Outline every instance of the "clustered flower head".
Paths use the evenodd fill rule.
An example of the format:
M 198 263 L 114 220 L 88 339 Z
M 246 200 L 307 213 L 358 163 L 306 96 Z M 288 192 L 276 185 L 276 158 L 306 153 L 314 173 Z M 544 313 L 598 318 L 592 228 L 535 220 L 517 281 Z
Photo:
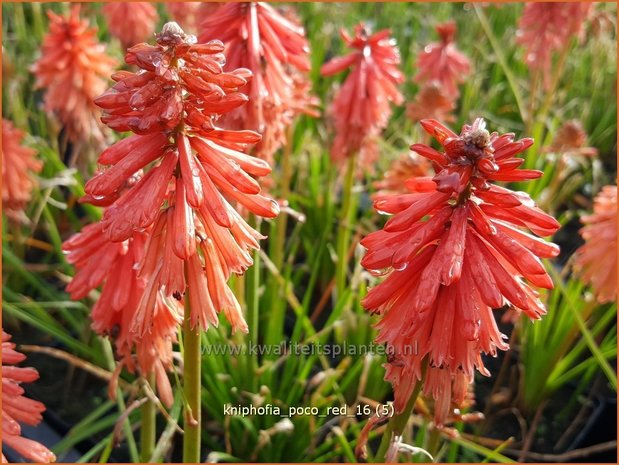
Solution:
M 330 76 L 350 68 L 349 73 L 334 99 L 331 109 L 336 134 L 331 150 L 333 161 L 341 162 L 357 152 L 360 154 L 360 163 L 369 170 L 378 156 L 376 141 L 387 124 L 392 112 L 391 103 L 398 105 L 403 104 L 403 97 L 396 87 L 404 81 L 403 75 L 399 69 L 400 55 L 394 39 L 390 38 L 390 30 L 384 30 L 371 35 L 363 23 L 354 27 L 354 33 L 352 37 L 343 29 L 341 35 L 346 44 L 355 51 L 344 56 L 334 58 L 322 66 L 321 71 L 322 76 Z
M 130 2 L 118 1 L 116 2 L 106 3 L 103 8 L 103 14 L 106 19 L 106 22 L 111 35 L 119 39 L 123 48 L 126 49 L 138 43 L 146 41 L 153 37 L 158 19 L 158 15 L 155 6 L 148 2 Z
M 495 181 L 513 182 L 534 179 L 542 175 L 541 171 L 518 169 L 524 160 L 514 156 L 532 146 L 533 139 L 514 140 L 514 134 L 488 133 L 483 119 L 476 119 L 472 125 L 465 125 L 459 135 L 434 120 L 422 120 L 421 126 L 443 146 L 442 152 L 425 145 L 415 143 L 410 149 L 432 162 L 436 176 L 407 180 L 408 193 L 380 197 L 375 202 L 376 210 L 393 215 L 381 230 L 370 234 L 361 241 L 368 250 L 362 261 L 363 266 L 377 276 L 388 275 L 384 281 L 370 290 L 363 303 L 368 310 L 381 315 L 377 342 L 385 343 L 391 355 L 386 368 L 386 377 L 394 386 L 396 411 L 402 411 L 410 398 L 417 380 L 421 380 L 424 362 L 428 364 L 423 392 L 436 400 L 435 421 L 441 425 L 449 413 L 451 403 L 460 404 L 465 398 L 467 385 L 472 381 L 475 369 L 489 376 L 481 358 L 482 353 L 495 355 L 497 349 L 506 350 L 505 337 L 498 330 L 492 311 L 508 305 L 536 320 L 546 312 L 535 287 L 550 289 L 553 285 L 540 259 L 558 256 L 558 247 L 527 233 L 525 228 L 540 236 L 552 235 L 559 227 L 559 223 L 539 209 L 528 195 L 495 185 Z
M 11 336 L 2 330 L 2 443 L 17 452 L 26 459 L 38 463 L 47 463 L 56 461 L 56 456 L 43 445 L 33 440 L 21 436 L 21 424 L 35 426 L 41 422 L 45 406 L 40 402 L 27 398 L 24 394 L 24 390 L 21 384 L 33 382 L 39 378 L 38 372 L 34 368 L 14 366 L 26 359 L 23 354 L 15 350 L 15 344 L 10 342 Z M 2 462 L 7 464 L 7 460 L 2 453 Z
M 580 121 L 576 120 L 569 120 L 562 125 L 557 132 L 548 150 L 555 153 L 570 156 L 576 156 L 593 157 L 598 154 L 598 150 L 594 147 L 586 146 L 587 140 L 587 135 Z
M 183 307 L 173 298 L 164 302 L 162 295 L 156 293 L 152 312 L 157 315 L 148 331 L 142 333 L 134 331 L 134 316 L 148 289 L 148 281 L 135 267 L 144 258 L 145 245 L 150 235 L 150 229 L 144 232 L 134 232 L 130 238 L 122 242 L 112 242 L 103 234 L 102 223 L 96 223 L 85 227 L 81 233 L 75 235 L 63 244 L 63 249 L 67 254 L 67 261 L 75 266 L 77 271 L 72 281 L 67 287 L 72 299 L 77 300 L 85 297 L 94 289 L 103 285 L 102 292 L 92 311 L 93 327 L 97 333 L 113 337 L 120 360 L 109 388 L 110 397 L 114 398 L 118 376 L 124 366 L 131 372 L 138 371 L 145 376 L 151 373 L 155 374 L 158 394 L 165 405 L 171 406 L 173 399 L 172 388 L 165 373 L 172 368 L 172 345 L 176 340 L 176 332 L 183 315 Z
M 267 175 L 271 171 L 268 163 L 245 153 L 249 146 L 260 141 L 260 135 L 252 131 L 219 129 L 216 124 L 220 116 L 246 103 L 248 97 L 239 91 L 252 77 L 248 69 L 223 72 L 224 46 L 219 40 L 197 45 L 194 37 L 186 35 L 176 23 L 167 23 L 157 38 L 157 45 L 137 44 L 127 51 L 126 62 L 139 68 L 138 73 L 119 71 L 112 76 L 116 84 L 95 101 L 105 112 L 103 120 L 111 129 L 135 133 L 105 150 L 99 157 L 99 164 L 108 166 L 86 183 L 84 201 L 106 207 L 102 220 L 65 244 L 70 260 L 80 270 L 69 288 L 75 298 L 83 297 L 94 287 L 104 282 L 101 296 L 93 314 L 95 330 L 115 334 L 120 353 L 127 354 L 135 347 L 141 371 L 154 372 L 159 376 L 168 365 L 170 351 L 174 329 L 183 315 L 182 304 L 189 299 L 191 326 L 203 329 L 218 324 L 218 313 L 223 312 L 235 330 L 248 331 L 238 302 L 226 282 L 232 274 L 242 274 L 252 263 L 250 251 L 259 248 L 260 235 L 234 209 L 233 202 L 260 217 L 273 218 L 279 213 L 279 204 L 261 194 L 260 184 L 253 178 Z M 130 357 L 126 354 L 125 363 L 132 370 Z
M 252 72 L 253 78 L 241 90 L 249 96 L 250 103 L 224 116 L 220 124 L 227 129 L 252 129 L 262 134 L 262 140 L 256 147 L 256 155 L 272 163 L 274 153 L 286 143 L 286 130 L 298 114 L 305 113 L 316 116 L 317 99 L 309 93 L 311 85 L 307 75 L 310 69 L 309 48 L 304 29 L 291 13 L 286 17 L 264 2 L 249 3 L 231 2 L 222 5 L 213 12 L 205 15 L 199 26 L 199 42 L 218 39 L 224 42 L 227 61 L 226 69 L 245 68 Z
M 385 172 L 383 179 L 375 182 L 374 187 L 377 191 L 373 198 L 376 200 L 382 196 L 408 192 L 406 185 L 406 181 L 417 178 L 425 178 L 431 173 L 432 167 L 431 163 L 426 159 L 412 152 L 407 152 L 392 162 L 389 170 Z
M 80 19 L 79 15 L 80 5 L 72 5 L 69 17 L 62 17 L 51 11 L 47 12 L 50 22 L 50 29 L 43 42 L 41 56 L 31 69 L 36 78 L 35 86 L 46 90 L 44 98 L 45 109 L 56 116 L 67 132 L 69 139 L 74 142 L 93 140 L 100 143 L 104 138 L 99 118 L 100 112 L 93 102 L 94 98 L 103 92 L 106 86 L 106 80 L 116 65 L 115 60 L 105 54 L 105 46 L 97 42 L 96 29 L 89 27 L 87 20 Z
M 455 100 L 459 95 L 458 85 L 464 81 L 471 71 L 470 63 L 467 57 L 457 49 L 454 40 L 456 32 L 456 25 L 454 21 L 436 25 L 436 30 L 442 41 L 427 45 L 420 53 L 417 58 L 417 66 L 419 70 L 414 80 L 419 83 L 434 81 L 439 82 L 446 96 Z
M 201 2 L 196 2 L 172 1 L 165 3 L 166 8 L 173 20 L 186 30 L 191 30 L 195 29 L 198 10 L 199 10 L 202 4 Z
M 525 61 L 532 69 L 540 71 L 543 75 L 545 88 L 549 89 L 553 54 L 568 47 L 572 38 L 576 37 L 580 38 L 584 31 L 583 25 L 592 11 L 593 3 L 575 2 L 532 2 L 526 4 L 518 25 L 517 42 L 525 48 Z
M 599 303 L 605 303 L 616 301 L 617 291 L 617 186 L 609 185 L 604 187 L 595 199 L 593 213 L 581 218 L 584 225 L 580 232 L 586 243 L 576 251 L 575 269 L 585 282 L 589 283 L 593 288 Z
M 439 81 L 430 81 L 423 84 L 416 96 L 414 101 L 407 106 L 407 117 L 414 122 L 418 122 L 424 119 L 434 119 L 446 122 L 452 122 L 456 119 L 452 112 L 456 108 L 456 103 L 454 98 L 446 93 Z
M 42 169 L 42 162 L 35 158 L 36 150 L 22 145 L 24 132 L 16 128 L 11 121 L 2 119 L 2 197 L 3 211 L 10 217 L 17 220 L 24 219 L 24 208 L 30 200 L 32 191 L 36 184 L 34 174 Z

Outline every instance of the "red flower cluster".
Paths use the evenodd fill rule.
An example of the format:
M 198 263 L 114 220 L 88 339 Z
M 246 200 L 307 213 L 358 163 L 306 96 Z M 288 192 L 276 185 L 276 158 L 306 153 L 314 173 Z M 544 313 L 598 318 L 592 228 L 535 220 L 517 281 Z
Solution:
M 106 3 L 103 8 L 103 12 L 111 35 L 119 39 L 123 48 L 126 49 L 138 43 L 149 40 L 153 36 L 158 19 L 158 15 L 155 6 L 148 2 L 131 2 L 117 1 L 119 2 Z
M 105 47 L 97 42 L 96 28 L 90 28 L 87 21 L 79 18 L 79 5 L 72 5 L 70 17 L 66 18 L 57 15 L 51 11 L 47 13 L 50 20 L 50 30 L 44 39 L 41 56 L 32 69 L 36 77 L 35 87 L 46 89 L 44 101 L 46 111 L 54 113 L 65 128 L 71 141 L 87 141 L 91 137 L 98 142 L 103 142 L 102 126 L 99 121 L 99 109 L 93 104 L 93 99 L 104 91 L 107 77 L 111 74 L 116 64 L 115 60 L 105 54 Z
M 593 157 L 598 154 L 598 150 L 594 147 L 586 146 L 587 138 L 587 134 L 584 129 L 581 122 L 577 120 L 568 120 L 558 130 L 551 144 L 545 151 L 560 154 L 567 156 L 572 156 Z
M 2 200 L 3 210 L 7 216 L 17 220 L 23 219 L 25 206 L 30 200 L 32 191 L 36 184 L 33 174 L 40 171 L 43 163 L 35 158 L 36 150 L 21 145 L 24 137 L 24 132 L 14 127 L 13 123 L 3 118 L 2 123 Z
M 590 283 L 596 294 L 598 302 L 605 303 L 616 301 L 617 295 L 617 186 L 608 185 L 595 197 L 593 214 L 582 217 L 582 221 L 585 225 L 580 232 L 586 243 L 576 251 L 575 268 L 585 282 Z
M 439 81 L 431 81 L 423 84 L 416 96 L 414 101 L 407 106 L 407 117 L 414 122 L 418 122 L 424 119 L 434 119 L 446 122 L 452 122 L 456 119 L 452 113 L 456 106 L 455 99 L 446 93 Z
M 150 302 L 145 294 L 151 292 L 148 279 L 136 268 L 144 257 L 146 243 L 151 236 L 150 232 L 135 232 L 132 237 L 122 242 L 113 242 L 104 236 L 102 222 L 85 227 L 81 233 L 75 235 L 63 244 L 63 249 L 67 254 L 67 261 L 77 267 L 75 277 L 67 287 L 72 299 L 77 300 L 85 297 L 95 288 L 103 284 L 102 292 L 92 311 L 93 328 L 97 333 L 113 336 L 120 360 L 109 388 L 110 397 L 115 398 L 117 378 L 122 368 L 126 367 L 130 372 L 136 372 L 136 362 L 140 373 L 145 376 L 151 373 L 155 374 L 158 394 L 165 405 L 170 406 L 173 402 L 172 388 L 165 373 L 172 368 L 172 343 L 176 342 L 176 333 L 183 316 L 183 307 L 174 299 L 165 300 L 161 294 L 152 293 L 155 302 Z M 136 331 L 136 313 L 141 310 L 154 313 L 147 331 Z
M 203 329 L 218 324 L 218 312 L 223 311 L 235 330 L 248 331 L 240 306 L 226 282 L 232 273 L 241 274 L 252 264 L 251 249 L 257 249 L 262 236 L 248 225 L 229 202 L 236 202 L 258 216 L 274 218 L 279 210 L 277 203 L 260 194 L 260 186 L 254 178 L 271 172 L 267 162 L 244 154 L 248 146 L 261 140 L 255 132 L 218 129 L 215 124 L 220 116 L 244 104 L 249 99 L 238 90 L 247 83 L 252 75 L 246 68 L 223 73 L 224 47 L 219 40 L 197 45 L 194 36 L 187 36 L 176 23 L 168 23 L 158 35 L 156 45 L 139 44 L 127 50 L 126 61 L 141 69 L 136 73 L 122 71 L 112 75 L 117 84 L 95 101 L 106 111 L 103 120 L 112 129 L 136 133 L 104 151 L 99 158 L 100 165 L 110 165 L 85 184 L 86 201 L 106 207 L 102 220 L 65 244 L 70 260 L 80 271 L 68 288 L 77 299 L 104 281 L 103 293 L 93 313 L 94 327 L 101 332 L 117 333 L 117 345 L 126 365 L 131 369 L 130 352 L 136 347 L 141 371 L 161 374 L 170 362 L 170 345 L 174 337 L 174 329 L 182 314 L 180 304 L 189 290 L 192 324 Z
M 415 81 L 420 83 L 432 81 L 439 82 L 446 95 L 454 100 L 459 96 L 458 84 L 464 82 L 465 78 L 470 74 L 471 70 L 470 64 L 468 58 L 457 49 L 454 43 L 454 39 L 456 31 L 456 26 L 455 22 L 452 21 L 436 26 L 436 30 L 442 40 L 437 43 L 432 43 L 426 46 L 419 55 L 417 59 L 417 66 L 419 70 L 415 77 Z
M 387 365 L 386 378 L 394 385 L 396 410 L 400 411 L 404 408 L 422 371 L 422 362 L 427 358 L 429 365 L 423 391 L 436 399 L 436 420 L 440 425 L 449 413 L 450 401 L 462 403 L 475 369 L 488 375 L 480 356 L 508 348 L 497 327 L 491 310 L 509 305 L 537 320 L 546 311 L 533 287 L 552 288 L 552 282 L 539 258 L 556 257 L 559 248 L 522 231 L 525 227 L 542 236 L 552 235 L 559 227 L 558 222 L 538 209 L 527 194 L 492 185 L 492 181 L 524 181 L 542 176 L 540 171 L 518 169 L 524 160 L 514 157 L 534 143 L 532 139 L 514 140 L 514 134 L 500 135 L 486 131 L 484 120 L 478 119 L 471 125 L 465 125 L 459 135 L 434 120 L 422 120 L 422 127 L 443 146 L 443 153 L 423 144 L 412 145 L 410 149 L 431 161 L 437 174 L 433 177 L 412 179 L 406 183 L 409 193 L 381 197 L 375 201 L 375 209 L 393 215 L 381 230 L 369 235 L 361 242 L 368 250 L 361 264 L 377 276 L 388 274 L 386 279 L 370 291 L 362 303 L 369 310 L 380 315 L 378 342 L 385 342 L 392 355 Z
M 189 30 L 194 30 L 196 25 L 196 16 L 202 4 L 201 2 L 171 2 L 165 2 L 166 9 L 173 19 L 176 22 L 183 28 Z
M 376 140 L 387 124 L 392 112 L 390 104 L 401 105 L 404 99 L 396 87 L 404 81 L 403 75 L 398 68 L 400 61 L 400 55 L 394 39 L 390 38 L 390 30 L 384 30 L 371 35 L 363 24 L 355 26 L 353 38 L 343 29 L 341 35 L 347 46 L 356 50 L 342 57 L 337 57 L 322 66 L 321 71 L 322 76 L 329 76 L 352 68 L 332 103 L 331 114 L 334 120 L 336 135 L 331 151 L 332 158 L 337 162 L 341 162 L 356 152 L 360 152 L 360 162 L 366 169 L 370 169 L 378 156 Z
M 583 25 L 592 10 L 593 3 L 567 2 L 534 2 L 525 4 L 523 13 L 520 19 L 517 34 L 517 42 L 526 48 L 525 61 L 532 69 L 539 70 L 544 77 L 544 84 L 547 89 L 550 84 L 551 69 L 553 53 L 568 47 L 573 37 L 580 37 L 583 32 Z
M 375 182 L 374 187 L 377 191 L 373 200 L 377 200 L 382 196 L 409 192 L 405 185 L 407 181 L 418 178 L 424 178 L 428 176 L 432 169 L 431 163 L 426 159 L 414 153 L 409 152 L 404 154 L 399 158 L 393 161 L 389 169 L 384 175 L 383 179 Z
M 10 342 L 11 336 L 2 330 L 2 443 L 17 452 L 25 458 L 34 462 L 43 463 L 55 462 L 56 458 L 54 454 L 41 444 L 33 440 L 22 437 L 20 423 L 34 426 L 40 423 L 45 406 L 40 402 L 24 397 L 24 390 L 19 384 L 33 382 L 39 378 L 38 372 L 33 368 L 28 368 L 13 366 L 23 361 L 27 357 L 15 350 L 15 344 Z M 2 463 L 8 463 L 5 457 L 2 453 Z
M 260 132 L 264 138 L 256 148 L 257 156 L 271 162 L 276 151 L 286 143 L 286 130 L 299 113 L 307 113 L 314 116 L 318 116 L 313 107 L 317 105 L 317 99 L 309 94 L 310 83 L 306 73 L 310 70 L 309 48 L 304 29 L 293 15 L 286 18 L 265 2 L 242 3 L 232 2 L 222 5 L 210 14 L 205 15 L 200 25 L 199 42 L 205 42 L 215 39 L 222 40 L 226 45 L 227 69 L 244 68 L 250 69 L 254 77 L 242 90 L 250 97 L 250 103 L 225 116 L 221 124 L 228 129 L 250 129 Z

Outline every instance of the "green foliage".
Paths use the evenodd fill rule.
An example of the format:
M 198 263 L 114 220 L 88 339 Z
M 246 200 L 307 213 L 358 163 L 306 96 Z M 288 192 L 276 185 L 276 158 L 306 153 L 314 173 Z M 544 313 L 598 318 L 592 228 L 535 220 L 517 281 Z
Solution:
M 358 265 L 363 250 L 356 244 L 360 237 L 378 228 L 383 221 L 370 206 L 371 181 L 380 178 L 390 163 L 421 137 L 421 129 L 406 119 L 404 108 L 397 108 L 381 143 L 381 157 L 374 173 L 354 182 L 353 191 L 359 201 L 348 237 L 338 246 L 343 175 L 332 164 L 328 155 L 331 132 L 328 105 L 342 76 L 321 78 L 318 69 L 328 58 L 346 52 L 338 31 L 364 21 L 375 29 L 390 28 L 400 47 L 405 81 L 401 91 L 410 102 L 419 88 L 414 81 L 416 55 L 426 44 L 437 40 L 434 25 L 453 18 L 458 26 L 457 45 L 473 62 L 473 73 L 463 84 L 454 129 L 480 115 L 487 119 L 490 129 L 536 138 L 536 144 L 527 152 L 525 166 L 546 172 L 540 180 L 514 187 L 525 190 L 547 209 L 560 214 L 563 223 L 576 216 L 575 206 L 586 207 L 602 185 L 616 182 L 616 43 L 615 30 L 574 44 L 549 105 L 532 105 L 537 111 L 529 116 L 531 77 L 514 38 L 522 4 L 498 7 L 453 3 L 294 3 L 305 27 L 312 47 L 312 87 L 323 103 L 324 118 L 317 120 L 302 116 L 296 124 L 290 142 L 289 214 L 285 228 L 279 220 L 259 225 L 269 238 L 255 257 L 256 266 L 231 286 L 245 300 L 251 329 L 250 336 L 232 335 L 227 323 L 203 333 L 202 346 L 240 348 L 242 353 L 204 354 L 202 362 L 205 455 L 220 461 L 308 462 L 355 461 L 354 449 L 368 415 L 345 418 L 313 416 L 280 417 L 224 415 L 224 405 L 277 405 L 286 413 L 290 407 L 318 407 L 322 415 L 328 408 L 346 405 L 351 411 L 370 402 L 388 402 L 391 388 L 383 379 L 382 355 L 260 355 L 249 353 L 250 343 L 346 344 L 359 347 L 370 345 L 375 337 L 374 320 L 359 304 L 368 287 L 376 283 Z M 67 13 L 67 3 L 3 3 L 3 116 L 30 134 L 24 143 L 37 149 L 45 165 L 40 186 L 26 212 L 31 224 L 17 225 L 3 218 L 3 318 L 5 327 L 23 326 L 75 356 L 111 372 L 114 364 L 109 341 L 92 333 L 88 314 L 98 293 L 80 302 L 71 302 L 63 288 L 73 272 L 61 250 L 61 242 L 101 216 L 99 208 L 75 203 L 83 193 L 84 176 L 67 166 L 59 150 L 57 122 L 42 110 L 42 92 L 34 89 L 34 80 L 28 69 L 37 57 L 47 26 L 46 10 Z M 581 282 L 566 274 L 553 277 L 558 286 L 544 296 L 549 312 L 541 322 L 522 324 L 520 407 L 530 413 L 567 383 L 580 383 L 581 390 L 601 371 L 616 390 L 616 376 L 610 367 L 616 358 L 616 305 L 596 306 Z M 94 434 L 102 440 L 81 459 L 107 461 L 115 443 L 113 426 L 131 401 L 138 381 L 126 372 L 120 378 L 127 382 L 116 402 L 103 400 L 107 394 L 102 388 L 100 406 L 84 416 L 55 448 L 59 455 Z M 580 159 L 567 174 L 545 150 L 562 121 L 579 118 L 589 136 L 588 144 L 597 148 L 603 164 Z M 492 450 L 468 439 L 442 437 L 444 460 L 510 462 L 501 449 Z M 179 443 L 175 430 L 183 401 L 179 388 L 169 417 L 159 421 L 161 439 L 153 454 L 158 461 L 170 458 L 171 444 Z M 108 33 L 98 4 L 83 5 L 82 13 L 99 26 L 99 39 L 109 45 L 108 52 L 122 62 L 120 47 Z M 332 296 L 337 264 L 343 249 L 352 252 L 345 291 Z M 134 411 L 125 419 L 121 443 L 128 444 L 130 460 L 137 460 L 137 447 L 130 428 L 139 424 L 139 411 Z M 409 443 L 425 448 L 433 429 L 422 419 Z M 285 153 L 280 153 L 274 168 L 275 196 L 280 192 Z M 616 4 L 598 4 L 598 9 L 616 17 Z M 282 250 L 276 248 L 276 236 L 286 237 Z M 182 373 L 173 373 L 177 385 Z

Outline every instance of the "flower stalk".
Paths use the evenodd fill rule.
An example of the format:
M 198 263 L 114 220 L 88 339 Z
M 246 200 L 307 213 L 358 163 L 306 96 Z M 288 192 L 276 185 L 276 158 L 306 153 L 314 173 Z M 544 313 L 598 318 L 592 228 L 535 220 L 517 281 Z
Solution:
M 281 340 L 281 333 L 283 329 L 286 307 L 286 302 L 282 288 L 273 275 L 269 282 L 269 289 L 268 294 L 270 298 L 270 306 L 271 310 L 268 323 L 269 327 L 266 336 L 265 344 L 278 344 Z M 285 259 L 286 239 L 288 223 L 288 215 L 285 210 L 280 213 L 277 220 L 273 225 L 273 236 L 274 240 L 270 250 L 273 264 L 279 272 L 283 272 L 283 268 Z M 279 197 L 283 199 L 288 198 L 292 173 L 292 166 L 291 162 L 294 128 L 291 124 L 287 129 L 287 141 L 282 151 L 281 166 L 281 177 Z
M 358 201 L 358 197 L 353 193 L 357 157 L 353 155 L 349 157 L 346 168 L 342 194 L 342 206 L 340 214 L 340 221 L 338 226 L 337 241 L 337 255 L 338 259 L 336 267 L 336 298 L 340 299 L 344 292 L 347 286 L 348 258 L 351 236 L 351 230 Z
M 423 381 L 425 377 L 426 363 L 423 367 L 424 375 L 416 383 L 411 396 L 404 410 L 390 418 L 386 429 L 381 439 L 380 445 L 374 460 L 375 463 L 385 463 L 389 446 L 395 437 L 401 436 L 414 408 L 415 404 L 423 386 Z
M 141 408 L 141 422 L 140 445 L 141 446 L 140 461 L 144 463 L 150 462 L 155 447 L 156 437 L 156 405 L 150 398 Z M 155 393 L 155 388 L 154 390 L 156 380 L 154 374 L 150 373 L 146 381 Z
M 192 325 L 190 296 L 188 289 L 185 296 L 185 313 L 183 325 L 183 356 L 185 405 L 184 422 L 183 463 L 200 463 L 201 441 L 201 337 L 199 327 Z

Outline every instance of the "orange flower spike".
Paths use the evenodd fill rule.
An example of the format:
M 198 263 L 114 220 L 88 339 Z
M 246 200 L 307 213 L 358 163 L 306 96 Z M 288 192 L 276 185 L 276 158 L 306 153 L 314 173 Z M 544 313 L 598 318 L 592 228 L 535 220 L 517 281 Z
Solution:
M 428 175 L 431 173 L 431 164 L 427 159 L 410 152 L 403 155 L 399 158 L 393 161 L 389 169 L 381 180 L 374 182 L 374 187 L 377 191 L 374 198 L 376 200 L 381 196 L 399 193 L 408 193 L 406 183 L 409 182 L 418 184 L 423 183 L 431 183 L 431 189 L 434 190 L 434 184 Z
M 96 29 L 88 27 L 88 22 L 79 18 L 79 4 L 72 6 L 70 15 L 67 19 L 48 10 L 50 29 L 43 41 L 41 56 L 33 66 L 32 71 L 36 77 L 35 88 L 45 88 L 44 105 L 47 112 L 55 114 L 67 131 L 69 138 L 74 142 L 87 140 L 91 137 L 100 142 L 104 137 L 99 119 L 100 110 L 93 104 L 93 99 L 105 89 L 107 77 L 111 74 L 116 64 L 115 60 L 105 54 L 104 46 L 96 41 Z
M 2 330 L 2 440 L 3 444 L 17 452 L 27 460 L 38 463 L 46 463 L 55 462 L 56 458 L 54 454 L 43 445 L 35 441 L 21 436 L 21 428 L 20 423 L 34 426 L 40 423 L 45 406 L 40 402 L 24 397 L 24 390 L 19 384 L 33 382 L 39 378 L 39 374 L 35 369 L 14 366 L 27 358 L 15 349 L 15 344 L 10 342 L 11 336 Z M 2 453 L 2 463 L 8 462 Z
M 196 22 L 196 17 L 202 4 L 201 2 L 170 1 L 165 3 L 165 6 L 172 19 L 182 27 L 187 30 L 195 30 Z
M 552 152 L 568 156 L 576 156 L 593 157 L 598 154 L 598 150 L 594 147 L 590 147 L 586 146 L 587 134 L 584 129 L 581 122 L 577 120 L 569 120 L 564 123 L 557 131 L 551 145 L 544 150 L 547 152 Z
M 172 367 L 172 344 L 176 339 L 176 333 L 178 325 L 182 319 L 182 308 L 177 305 L 164 304 L 160 296 L 153 294 L 152 306 L 157 314 L 148 331 L 141 333 L 134 331 L 134 322 L 139 316 L 140 303 L 150 297 L 148 283 L 154 276 L 142 273 L 136 268 L 145 255 L 145 247 L 152 234 L 150 230 L 140 233 L 134 233 L 132 237 L 122 242 L 112 242 L 104 235 L 102 222 L 84 227 L 82 232 L 73 236 L 63 244 L 63 250 L 67 255 L 67 261 L 75 266 L 76 274 L 66 289 L 74 300 L 86 297 L 92 290 L 102 285 L 101 294 L 92 311 L 93 328 L 98 334 L 111 336 L 114 341 L 120 360 L 117 372 L 124 366 L 131 372 L 135 372 L 138 366 L 141 374 L 145 376 L 153 372 L 157 378 L 157 390 L 163 402 L 169 407 L 173 401 L 169 380 L 163 374 Z M 110 386 L 110 396 L 115 397 L 115 379 Z M 137 366 L 133 359 L 137 358 Z
M 417 59 L 417 66 L 419 70 L 415 78 L 415 82 L 422 83 L 432 81 L 436 81 L 440 83 L 443 88 L 446 95 L 454 100 L 459 96 L 458 84 L 462 83 L 471 71 L 470 63 L 467 57 L 456 48 L 454 41 L 456 30 L 456 26 L 455 22 L 451 21 L 446 23 L 438 25 L 436 30 L 442 40 L 436 43 L 432 43 L 428 45 L 422 50 Z
M 616 301 L 617 293 L 617 264 L 616 260 L 617 248 L 617 186 L 608 185 L 595 197 L 593 213 L 581 218 L 584 225 L 580 232 L 585 242 L 577 251 L 575 257 L 575 268 L 585 282 L 589 283 L 592 287 L 599 303 L 606 303 Z
M 434 120 L 422 120 L 421 126 L 443 146 L 442 153 L 422 144 L 415 144 L 410 148 L 432 162 L 437 174 L 430 181 L 403 183 L 409 192 L 377 197 L 374 205 L 378 211 L 393 215 L 382 230 L 369 234 L 361 242 L 368 249 L 361 264 L 375 275 L 388 277 L 369 291 L 362 304 L 369 310 L 380 315 L 378 343 L 386 343 L 393 355 L 386 369 L 386 378 L 394 386 L 396 411 L 403 410 L 422 371 L 422 361 L 427 358 L 430 366 L 423 392 L 437 399 L 436 422 L 441 425 L 447 417 L 451 405 L 464 399 L 465 384 L 472 381 L 475 369 L 489 376 L 481 358 L 481 353 L 492 354 L 508 348 L 493 319 L 492 309 L 508 305 L 538 320 L 546 311 L 533 287 L 552 288 L 552 282 L 539 259 L 557 257 L 559 248 L 521 230 L 526 227 L 538 235 L 551 235 L 560 227 L 558 222 L 538 209 L 528 195 L 493 185 L 494 180 L 521 181 L 540 177 L 542 172 L 518 169 L 515 156 L 534 143 L 531 139 L 514 140 L 514 134 L 488 133 L 483 119 L 476 119 L 472 125 L 465 125 L 459 135 Z
M 525 48 L 525 62 L 533 69 L 540 70 L 544 77 L 544 85 L 547 89 L 550 85 L 552 59 L 554 53 L 568 46 L 572 38 L 576 37 L 581 38 L 584 31 L 583 25 L 593 10 L 593 3 L 577 2 L 540 2 L 526 4 L 519 22 L 516 41 Z
M 126 49 L 138 43 L 152 39 L 158 19 L 158 15 L 155 6 L 148 2 L 129 2 L 119 1 L 105 4 L 103 8 L 103 14 L 105 18 L 111 35 L 119 39 L 123 48 Z
M 433 119 L 446 122 L 452 122 L 456 119 L 452 113 L 456 107 L 456 103 L 453 97 L 449 96 L 444 90 L 439 82 L 435 81 L 431 81 L 427 83 L 424 83 L 412 102 L 407 107 L 407 117 L 414 122 L 418 122 L 424 119 Z
M 205 42 L 216 38 L 224 42 L 227 61 L 226 69 L 245 68 L 253 72 L 253 78 L 240 89 L 249 95 L 250 103 L 225 116 L 221 124 L 228 129 L 251 129 L 263 134 L 262 140 L 256 147 L 257 156 L 271 162 L 276 151 L 286 143 L 286 131 L 297 114 L 304 113 L 315 115 L 317 99 L 308 92 L 311 86 L 307 73 L 310 69 L 309 46 L 304 30 L 292 13 L 284 16 L 265 2 L 244 3 L 240 2 L 222 3 L 215 11 L 203 12 L 199 26 L 199 42 Z
M 335 123 L 335 138 L 331 150 L 332 159 L 340 163 L 354 153 L 359 152 L 362 166 L 370 170 L 377 157 L 376 139 L 386 126 L 392 111 L 390 104 L 400 105 L 404 99 L 396 87 L 403 82 L 404 78 L 398 67 L 400 63 L 399 50 L 387 29 L 370 35 L 362 23 L 354 28 L 354 36 L 350 37 L 346 31 L 341 32 L 342 38 L 354 51 L 344 57 L 336 57 L 322 66 L 321 71 L 322 76 L 329 76 L 352 68 L 332 104 L 331 113 Z
M 43 163 L 35 158 L 36 150 L 22 145 L 24 132 L 14 127 L 13 123 L 3 118 L 2 123 L 2 199 L 4 212 L 9 216 L 18 220 L 24 217 L 24 208 L 30 200 L 32 191 L 37 185 L 34 175 L 42 169 Z
M 239 216 L 229 201 L 235 201 L 257 215 L 269 218 L 276 216 L 279 210 L 275 202 L 261 194 L 260 184 L 251 176 L 265 176 L 271 171 L 268 163 L 243 153 L 247 147 L 260 141 L 260 136 L 252 131 L 218 129 L 215 124 L 225 114 L 244 104 L 248 98 L 238 90 L 252 77 L 246 69 L 223 72 L 224 46 L 219 40 L 197 45 L 194 37 L 185 34 L 176 23 L 168 23 L 157 37 L 157 45 L 138 44 L 127 50 L 126 61 L 142 69 L 136 73 L 122 71 L 113 75 L 116 85 L 95 100 L 105 110 L 103 121 L 114 129 L 136 133 L 102 152 L 99 162 L 110 166 L 86 183 L 86 199 L 107 207 L 100 225 L 102 234 L 113 243 L 123 243 L 141 232 L 153 230 L 145 246 L 138 277 L 149 280 L 129 325 L 138 337 L 144 338 L 155 319 L 153 306 L 161 296 L 180 300 L 189 285 L 192 308 L 199 309 L 192 317 L 192 323 L 203 327 L 217 323 L 216 314 L 221 311 L 230 316 L 234 329 L 247 330 L 234 295 L 228 290 L 226 282 L 232 273 L 241 274 L 252 264 L 250 250 L 259 247 L 258 240 L 263 238 Z M 205 240 L 209 240 L 219 257 L 206 263 Z M 209 290 L 217 290 L 217 297 L 209 295 Z M 207 275 L 222 282 L 209 282 Z M 144 176 L 134 176 L 142 170 L 146 171 Z

